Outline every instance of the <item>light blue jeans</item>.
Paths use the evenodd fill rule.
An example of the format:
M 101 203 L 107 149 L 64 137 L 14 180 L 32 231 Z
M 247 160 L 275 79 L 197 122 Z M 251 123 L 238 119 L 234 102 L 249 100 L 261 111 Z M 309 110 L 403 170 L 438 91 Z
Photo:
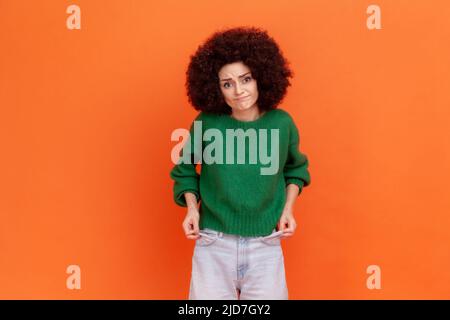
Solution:
M 285 275 L 284 260 L 280 236 L 282 232 L 273 230 L 272 234 L 264 237 L 244 237 L 237 235 L 232 235 L 206 228 L 200 231 L 200 238 L 196 240 L 192 261 L 192 270 L 189 296 L 189 300 L 288 300 L 288 293 Z

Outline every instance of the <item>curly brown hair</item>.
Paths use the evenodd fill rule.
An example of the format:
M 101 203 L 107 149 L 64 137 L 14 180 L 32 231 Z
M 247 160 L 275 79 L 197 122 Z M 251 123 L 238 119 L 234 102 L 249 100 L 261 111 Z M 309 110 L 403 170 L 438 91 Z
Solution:
M 216 32 L 205 41 L 190 58 L 191 58 L 186 74 L 186 88 L 189 101 L 195 109 L 200 111 L 224 114 L 231 114 L 231 108 L 226 103 L 222 95 L 220 88 L 218 73 L 224 65 L 240 61 L 250 68 L 253 78 L 257 80 L 258 94 L 257 104 L 261 111 L 275 109 L 285 96 L 287 89 L 291 84 L 288 78 L 293 76 L 293 72 L 288 66 L 289 62 L 284 57 L 278 45 L 273 38 L 268 35 L 266 31 L 255 27 L 238 27 Z

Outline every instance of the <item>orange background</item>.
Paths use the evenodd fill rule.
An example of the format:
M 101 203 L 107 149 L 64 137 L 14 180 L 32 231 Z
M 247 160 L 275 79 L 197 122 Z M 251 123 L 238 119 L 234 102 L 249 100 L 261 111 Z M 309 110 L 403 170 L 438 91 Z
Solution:
M 450 298 L 450 160 L 449 28 L 450 6 L 449 1 L 376 1 L 381 8 L 382 30 L 368 30 L 366 9 L 373 1 L 342 0 L 212 1 L 110 1 L 0 1 L 0 125 L 0 298 L 114 299 L 187 299 L 194 242 L 186 239 L 181 226 L 186 210 L 173 203 L 170 152 L 175 143 L 169 140 L 173 129 L 188 128 L 197 113 L 187 102 L 184 82 L 189 56 L 211 33 L 220 28 L 251 24 L 265 29 L 277 40 L 296 74 L 282 107 L 294 117 L 301 134 L 300 149 L 309 156 L 312 182 L 296 202 L 295 211 L 298 227 L 295 237 L 283 241 L 290 299 L 333 299 Z M 66 289 L 66 268 L 73 263 L 81 267 L 81 290 Z M 81 30 L 66 29 L 67 7 L 73 3 L 81 7 Z M 366 286 L 368 265 L 381 267 L 381 290 L 369 290 Z

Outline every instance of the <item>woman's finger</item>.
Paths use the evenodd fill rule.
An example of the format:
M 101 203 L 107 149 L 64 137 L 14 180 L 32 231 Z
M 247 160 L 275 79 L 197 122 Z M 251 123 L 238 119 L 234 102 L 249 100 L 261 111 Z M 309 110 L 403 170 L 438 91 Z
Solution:
M 293 236 L 293 232 L 285 232 L 282 234 L 281 235 L 280 237 L 282 238 L 285 238 Z

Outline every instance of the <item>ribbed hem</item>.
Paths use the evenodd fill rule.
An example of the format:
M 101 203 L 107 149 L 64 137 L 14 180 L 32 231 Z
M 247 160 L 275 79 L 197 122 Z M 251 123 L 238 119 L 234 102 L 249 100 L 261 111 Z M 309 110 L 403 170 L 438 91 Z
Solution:
M 262 236 L 270 235 L 279 222 L 285 201 L 285 196 L 280 197 L 279 203 L 276 204 L 271 208 L 259 214 L 231 213 L 220 212 L 220 218 L 217 213 L 212 212 L 209 208 L 201 203 L 199 211 L 200 211 L 200 218 L 199 225 L 200 229 L 207 228 L 222 232 L 226 234 L 237 235 L 249 237 Z

